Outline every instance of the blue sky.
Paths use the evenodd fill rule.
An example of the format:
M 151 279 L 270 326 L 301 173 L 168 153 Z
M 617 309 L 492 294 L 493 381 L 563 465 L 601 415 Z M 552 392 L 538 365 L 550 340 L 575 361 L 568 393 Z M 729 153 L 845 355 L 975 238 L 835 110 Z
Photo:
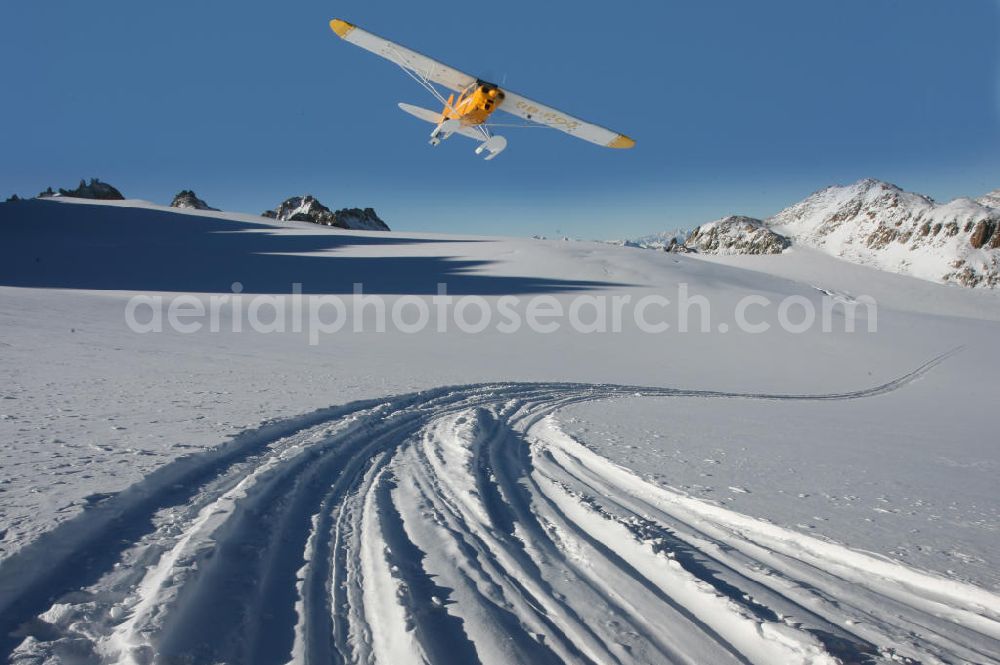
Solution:
M 0 194 L 27 194 L 98 175 L 131 196 L 166 203 L 179 189 L 192 188 L 212 205 L 256 213 L 295 193 L 312 193 L 332 207 L 373 206 L 396 229 L 610 238 L 694 225 L 732 212 L 765 216 L 825 185 L 875 176 L 941 199 L 1000 188 L 1000 1 L 840 0 L 596 2 L 562 0 L 474 3 L 444 0 L 428 3 L 365 1 L 287 3 L 225 0 L 175 2 L 16 0 L 0 7 L 0 69 L 5 93 L 0 108 Z M 504 80 L 510 89 L 637 138 L 634 151 L 608 151 L 550 130 L 509 130 L 510 147 L 499 159 L 486 164 L 471 153 L 476 145 L 458 136 L 434 150 L 425 143 L 429 127 L 397 110 L 399 100 L 434 107 L 431 99 L 394 66 L 335 38 L 327 23 L 339 16 L 486 79 Z

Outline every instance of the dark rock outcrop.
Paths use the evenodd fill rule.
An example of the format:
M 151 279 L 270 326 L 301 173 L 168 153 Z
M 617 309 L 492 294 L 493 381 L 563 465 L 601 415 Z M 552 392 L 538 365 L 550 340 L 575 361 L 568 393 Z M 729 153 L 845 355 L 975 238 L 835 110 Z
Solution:
M 373 208 L 346 208 L 334 211 L 334 216 L 336 220 L 347 228 L 358 230 L 385 231 L 390 230 L 387 224 L 379 218 Z
M 357 208 L 344 209 L 332 211 L 310 195 L 288 198 L 275 209 L 263 212 L 262 216 L 282 221 L 299 221 L 352 230 L 383 231 L 390 231 L 389 227 L 378 216 L 372 208 L 361 209 Z
M 693 251 L 706 254 L 735 255 L 747 255 L 779 254 L 790 246 L 790 241 L 785 237 L 767 228 L 761 220 L 749 217 L 733 215 L 695 228 L 680 247 L 687 251 Z M 671 251 L 682 251 L 674 247 Z
M 668 244 L 663 249 L 663 251 L 671 253 L 690 253 L 692 250 L 687 247 L 684 242 L 680 242 L 675 238 L 671 238 Z
M 39 194 L 39 198 L 45 198 L 55 196 L 60 196 L 89 199 L 104 200 L 125 200 L 121 192 L 111 185 L 103 182 L 96 178 L 92 178 L 89 183 L 82 179 L 77 188 L 70 190 L 60 188 L 57 195 L 50 186 L 43 192 Z
M 205 201 L 197 197 L 195 193 L 191 190 L 182 190 L 172 200 L 170 207 L 178 208 L 202 210 L 213 211 L 217 211 L 218 209 L 208 206 Z

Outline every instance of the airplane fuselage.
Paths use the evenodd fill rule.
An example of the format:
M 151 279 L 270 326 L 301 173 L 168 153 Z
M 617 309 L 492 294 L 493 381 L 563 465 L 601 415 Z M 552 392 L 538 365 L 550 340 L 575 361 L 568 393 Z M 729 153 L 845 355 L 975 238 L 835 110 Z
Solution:
M 449 120 L 457 120 L 464 126 L 474 126 L 486 123 L 491 114 L 502 105 L 506 94 L 496 85 L 482 81 L 478 81 L 461 93 L 457 100 L 449 100 L 449 105 L 442 111 L 442 122 Z

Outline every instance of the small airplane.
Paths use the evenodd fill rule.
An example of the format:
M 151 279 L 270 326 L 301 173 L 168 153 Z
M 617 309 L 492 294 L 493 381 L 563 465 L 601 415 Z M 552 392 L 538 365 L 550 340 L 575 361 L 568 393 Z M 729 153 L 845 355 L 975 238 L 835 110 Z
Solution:
M 456 133 L 481 142 L 475 151 L 478 156 L 487 153 L 486 160 L 492 160 L 508 146 L 506 138 L 493 134 L 492 129 L 499 127 L 550 127 L 601 146 L 620 149 L 633 148 L 635 141 L 624 135 L 584 121 L 443 64 L 417 52 L 366 31 L 344 20 L 335 19 L 330 22 L 331 29 L 342 39 L 393 62 L 431 93 L 444 108 L 438 112 L 403 103 L 399 104 L 400 109 L 435 126 L 430 136 L 430 145 L 436 146 Z M 499 109 L 527 121 L 523 124 L 498 124 L 490 122 L 490 118 Z M 452 91 L 447 100 L 434 84 L 440 85 Z

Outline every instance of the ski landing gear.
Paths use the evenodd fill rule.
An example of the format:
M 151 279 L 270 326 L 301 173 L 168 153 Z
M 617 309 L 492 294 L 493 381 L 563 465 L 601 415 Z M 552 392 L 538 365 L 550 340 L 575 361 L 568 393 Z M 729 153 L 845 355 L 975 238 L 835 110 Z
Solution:
M 489 133 L 485 127 L 479 127 L 467 128 L 462 126 L 460 121 L 456 119 L 450 119 L 438 124 L 430 135 L 430 146 L 437 146 L 457 132 L 475 139 L 481 142 L 474 152 L 481 156 L 484 152 L 488 153 L 484 160 L 492 160 L 505 150 L 508 144 L 506 138 L 502 136 L 495 136 Z

